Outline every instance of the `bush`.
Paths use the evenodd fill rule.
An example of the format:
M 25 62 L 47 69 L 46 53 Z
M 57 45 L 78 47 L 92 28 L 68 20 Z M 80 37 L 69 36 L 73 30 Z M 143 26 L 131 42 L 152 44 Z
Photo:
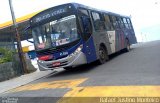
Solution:
M 16 53 L 12 50 L 10 50 L 6 48 L 0 48 L 0 64 L 3 63 L 7 62 L 11 62 L 13 57 L 13 55 Z

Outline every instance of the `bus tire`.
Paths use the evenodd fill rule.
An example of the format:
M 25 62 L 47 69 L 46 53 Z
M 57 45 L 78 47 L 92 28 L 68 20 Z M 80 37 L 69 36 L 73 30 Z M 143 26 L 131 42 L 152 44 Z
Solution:
M 124 50 L 126 51 L 124 52 L 129 52 L 130 50 L 130 43 L 128 39 L 126 39 L 125 42 L 125 46 L 126 46 Z
M 98 64 L 103 64 L 109 59 L 107 51 L 108 50 L 104 47 L 106 46 L 100 45 L 99 50 L 99 57 Z

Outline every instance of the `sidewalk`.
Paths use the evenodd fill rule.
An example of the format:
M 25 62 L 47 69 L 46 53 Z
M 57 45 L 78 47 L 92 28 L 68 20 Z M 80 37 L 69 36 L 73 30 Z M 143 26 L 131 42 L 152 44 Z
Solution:
M 32 73 L 23 75 L 19 77 L 16 77 L 12 79 L 1 82 L 0 83 L 0 93 L 2 93 L 11 89 L 24 85 L 35 80 L 39 79 L 52 73 L 57 72 L 55 71 L 49 71 L 51 70 L 47 71 L 40 71 L 38 70 Z

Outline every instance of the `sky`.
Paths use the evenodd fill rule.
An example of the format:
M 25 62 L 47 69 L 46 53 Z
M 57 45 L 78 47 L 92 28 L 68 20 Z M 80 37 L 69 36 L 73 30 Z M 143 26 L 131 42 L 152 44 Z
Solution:
M 135 31 L 138 42 L 143 42 L 156 40 L 160 40 L 160 12 L 159 14 L 160 6 L 160 0 L 12 0 L 14 9 L 15 15 L 16 18 L 41 10 L 46 9 L 53 6 L 70 2 L 74 2 L 79 3 L 92 7 L 102 10 L 113 12 L 124 15 L 131 16 L 132 23 Z M 11 20 L 11 16 L 9 6 L 8 0 L 1 0 L 0 7 L 0 23 L 3 23 L 7 21 Z

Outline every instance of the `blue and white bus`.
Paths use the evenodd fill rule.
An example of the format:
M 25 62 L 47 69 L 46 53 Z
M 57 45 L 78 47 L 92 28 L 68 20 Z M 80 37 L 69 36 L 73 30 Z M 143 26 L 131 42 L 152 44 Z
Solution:
M 110 12 L 100 10 L 96 9 L 90 7 L 75 3 L 68 3 L 62 5 L 56 6 L 43 11 L 34 16 L 30 20 L 30 27 L 32 31 L 32 36 L 33 36 L 36 53 L 38 60 L 39 69 L 42 71 L 52 69 L 56 69 L 62 67 L 65 69 L 69 69 L 76 66 L 93 62 L 97 61 L 101 64 L 105 63 L 105 61 L 109 59 L 108 56 L 118 51 L 123 50 L 130 51 L 130 45 L 137 42 L 132 24 L 130 19 L 128 16 L 124 16 Z

